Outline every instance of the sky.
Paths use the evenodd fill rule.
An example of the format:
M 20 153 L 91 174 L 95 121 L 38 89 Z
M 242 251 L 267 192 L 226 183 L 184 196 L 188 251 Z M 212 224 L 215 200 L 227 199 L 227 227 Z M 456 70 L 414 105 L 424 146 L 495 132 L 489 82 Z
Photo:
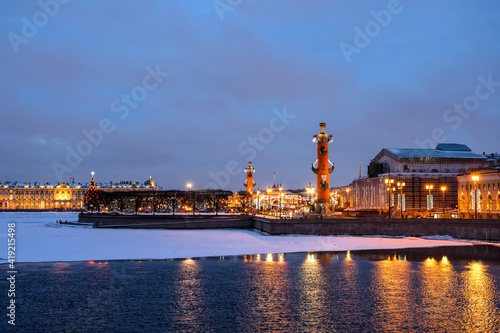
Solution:
M 330 178 L 330 186 L 346 186 L 359 176 L 360 162 L 364 176 L 370 161 L 384 148 L 433 148 L 440 142 L 467 144 L 475 153 L 500 153 L 500 2 L 453 0 L 435 2 L 415 0 L 397 1 L 264 1 L 248 0 L 172 1 L 94 1 L 42 0 L 38 1 L 1 1 L 0 6 L 0 181 L 37 182 L 88 182 L 94 170 L 96 182 L 145 181 L 151 176 L 163 189 L 184 189 L 189 181 L 195 189 L 214 188 L 242 190 L 248 161 L 254 162 L 256 188 L 265 189 L 275 181 L 290 189 L 302 188 L 316 180 L 310 166 L 316 159 L 316 148 L 311 138 L 320 131 L 319 122 L 326 122 L 326 132 L 333 135 L 328 157 L 336 166 Z

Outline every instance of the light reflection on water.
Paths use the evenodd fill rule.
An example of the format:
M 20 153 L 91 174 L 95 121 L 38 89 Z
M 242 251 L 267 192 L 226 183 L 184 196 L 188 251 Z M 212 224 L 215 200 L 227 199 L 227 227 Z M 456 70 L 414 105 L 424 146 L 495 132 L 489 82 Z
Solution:
M 318 254 L 312 253 L 308 253 L 306 259 L 300 267 L 298 282 L 299 295 L 298 300 L 298 313 L 301 321 L 308 330 L 317 331 L 322 327 L 318 326 L 325 321 L 324 315 L 325 316 L 329 313 L 327 304 L 328 298 L 327 286 L 328 282 L 327 277 L 324 273 L 324 267 L 318 259 Z M 330 258 L 324 258 L 325 261 Z
M 456 313 L 459 308 L 459 304 L 457 304 L 458 297 L 456 288 L 458 281 L 458 276 L 452 265 L 448 260 L 446 256 L 443 256 L 440 261 L 433 258 L 427 258 L 420 266 L 420 275 L 422 282 L 421 294 L 422 300 L 422 307 L 426 309 L 429 328 L 435 331 L 444 331 L 449 327 L 453 327 L 459 325 L 459 320 L 460 313 Z M 453 325 L 448 324 L 453 321 Z
M 177 325 L 186 326 L 198 326 L 203 324 L 203 302 L 204 298 L 203 281 L 200 279 L 201 267 L 198 261 L 189 258 L 180 262 L 174 287 L 175 294 L 174 298 L 175 306 L 175 317 L 178 321 Z
M 497 305 L 495 308 L 495 299 L 498 303 L 499 296 L 487 267 L 482 262 L 471 262 L 466 267 L 466 271 L 462 272 L 461 277 L 464 285 L 462 289 L 466 303 L 466 308 L 464 316 L 465 325 L 468 332 L 492 332 L 500 330 L 499 324 L 500 312 Z
M 254 262 L 248 262 L 248 257 L 244 272 L 244 278 L 245 284 L 242 288 L 242 298 L 239 306 L 241 318 L 238 319 L 238 323 L 245 327 L 245 331 L 260 331 L 264 329 L 274 331 L 283 330 L 292 331 L 296 330 L 294 314 L 288 310 L 293 307 L 293 289 L 294 283 L 290 266 L 286 263 L 284 254 L 278 254 L 278 261 L 274 261 L 274 254 L 267 254 L 264 262 L 260 261 L 260 255 L 252 256 Z M 250 319 L 247 322 L 244 318 Z
M 334 253 L 258 254 L 237 257 L 152 261 L 62 263 L 40 264 L 18 264 L 24 284 L 19 284 L 20 303 L 19 314 L 25 320 L 19 324 L 24 332 L 31 329 L 25 323 L 38 322 L 40 330 L 51 331 L 57 330 L 78 331 L 85 327 L 84 331 L 219 331 L 329 331 L 396 332 L 406 331 L 489 332 L 500 331 L 500 262 L 466 260 L 450 251 L 443 253 L 414 249 L 391 251 L 359 251 Z M 1 282 L 0 288 L 6 288 L 5 282 Z M 463 255 L 464 248 L 456 251 Z
M 414 315 L 413 306 L 411 298 L 412 282 L 412 270 L 410 262 L 403 260 L 394 260 L 394 258 L 388 258 L 387 260 L 379 261 L 374 263 L 373 272 L 373 279 L 371 287 L 371 292 L 375 301 L 374 312 L 375 320 L 378 325 L 380 330 L 386 332 L 399 331 L 406 331 L 411 329 Z

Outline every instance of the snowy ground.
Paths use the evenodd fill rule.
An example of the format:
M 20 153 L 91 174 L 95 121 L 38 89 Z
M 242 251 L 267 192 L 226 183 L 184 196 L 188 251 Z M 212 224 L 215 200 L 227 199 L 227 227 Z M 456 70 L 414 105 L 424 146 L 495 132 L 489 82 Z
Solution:
M 161 259 L 275 253 L 326 251 L 340 251 L 364 249 L 383 249 L 467 245 L 472 245 L 472 242 L 453 240 L 440 237 L 429 239 L 410 237 L 391 238 L 387 237 L 318 236 L 299 236 L 293 235 L 271 236 L 248 230 L 172 230 L 94 229 L 90 227 L 55 224 L 56 220 L 77 221 L 77 213 L 0 213 L 0 263 L 5 263 L 7 256 L 7 241 L 8 223 L 15 222 L 16 262 L 23 262 L 101 260 L 126 259 Z

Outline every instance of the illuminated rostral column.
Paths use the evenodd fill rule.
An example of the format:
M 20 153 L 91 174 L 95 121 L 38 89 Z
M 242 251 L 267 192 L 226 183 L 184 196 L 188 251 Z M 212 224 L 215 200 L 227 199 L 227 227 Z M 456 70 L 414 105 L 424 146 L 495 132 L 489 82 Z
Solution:
M 329 135 L 324 132 L 326 125 L 325 123 L 320 123 L 321 133 L 313 136 L 313 142 L 317 142 L 317 161 L 312 164 L 312 170 L 317 176 L 317 191 L 316 212 L 320 212 L 322 207 L 326 204 L 330 203 L 329 182 L 329 174 L 333 172 L 335 166 L 329 161 L 328 144 L 333 140 L 331 134 Z
M 248 199 L 252 198 L 253 194 L 253 188 L 256 184 L 253 180 L 253 174 L 255 171 L 255 169 L 251 166 L 252 164 L 252 162 L 248 162 L 249 166 L 243 170 L 247 173 L 247 178 L 244 184 L 244 186 L 246 186 L 247 197 Z

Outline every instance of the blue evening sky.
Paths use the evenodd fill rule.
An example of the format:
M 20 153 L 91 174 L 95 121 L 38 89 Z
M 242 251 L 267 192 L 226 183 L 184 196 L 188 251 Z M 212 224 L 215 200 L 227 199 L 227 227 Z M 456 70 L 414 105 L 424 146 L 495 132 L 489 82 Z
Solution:
M 363 176 L 370 161 L 382 148 L 428 148 L 440 142 L 464 143 L 477 153 L 500 152 L 500 1 L 431 1 L 416 0 L 394 1 L 258 1 L 254 0 L 166 1 L 94 1 L 43 0 L 39 1 L 2 1 L 0 5 L 0 157 L 0 181 L 39 182 L 69 181 L 72 176 L 79 182 L 88 182 L 92 170 L 98 182 L 127 180 L 144 181 L 151 175 L 164 189 L 185 188 L 186 182 L 193 182 L 195 188 L 213 187 L 241 191 L 245 178 L 243 170 L 250 158 L 256 170 L 255 181 L 261 189 L 273 184 L 273 176 L 287 188 L 300 188 L 316 180 L 309 167 L 317 158 L 312 136 L 319 132 L 319 122 L 325 122 L 334 139 L 330 146 L 330 159 L 336 167 L 331 176 L 331 186 L 347 185 L 358 176 L 361 161 Z

